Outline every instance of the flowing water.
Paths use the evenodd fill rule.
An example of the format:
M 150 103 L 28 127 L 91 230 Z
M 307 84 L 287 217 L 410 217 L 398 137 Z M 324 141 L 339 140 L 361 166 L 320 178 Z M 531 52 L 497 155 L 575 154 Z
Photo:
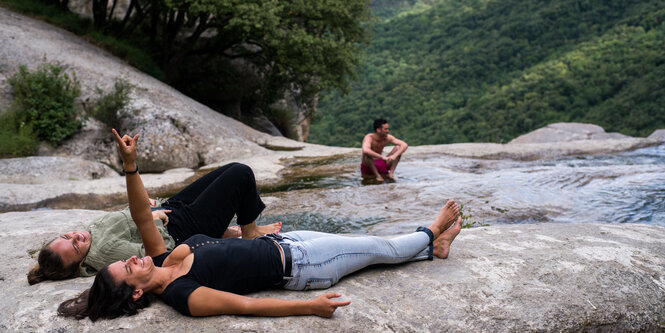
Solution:
M 571 157 L 542 161 L 487 160 L 439 156 L 405 156 L 396 173 L 398 181 L 386 184 L 363 184 L 359 172 L 359 157 L 338 158 L 327 162 L 301 163 L 290 168 L 293 174 L 289 182 L 279 187 L 262 189 L 262 195 L 269 204 L 259 223 L 283 221 L 285 231 L 296 229 L 308 229 L 332 232 L 390 234 L 408 231 L 429 223 L 437 214 L 441 206 L 450 198 L 464 205 L 463 212 L 469 217 L 464 221 L 475 226 L 516 223 L 566 222 L 571 223 L 641 223 L 665 226 L 665 144 L 615 155 Z

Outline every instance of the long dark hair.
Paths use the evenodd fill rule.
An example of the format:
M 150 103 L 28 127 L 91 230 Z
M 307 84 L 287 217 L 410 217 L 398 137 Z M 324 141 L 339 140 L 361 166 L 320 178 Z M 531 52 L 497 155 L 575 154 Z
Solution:
M 75 262 L 66 266 L 59 254 L 54 251 L 50 248 L 50 244 L 54 241 L 52 239 L 50 242 L 43 246 L 38 255 L 38 263 L 29 271 L 27 276 L 29 284 L 32 285 L 49 279 L 52 280 L 60 280 L 72 278 L 79 276 L 80 272 L 79 266 L 80 262 Z
M 144 293 L 138 300 L 132 301 L 132 294 L 135 288 L 125 282 L 115 283 L 106 266 L 100 270 L 96 276 L 92 287 L 86 290 L 77 297 L 68 300 L 60 304 L 57 311 L 59 315 L 67 317 L 73 317 L 76 319 L 81 319 L 88 317 L 93 321 L 102 318 L 112 319 L 124 315 L 134 315 L 142 308 L 149 306 L 154 296 L 148 293 Z

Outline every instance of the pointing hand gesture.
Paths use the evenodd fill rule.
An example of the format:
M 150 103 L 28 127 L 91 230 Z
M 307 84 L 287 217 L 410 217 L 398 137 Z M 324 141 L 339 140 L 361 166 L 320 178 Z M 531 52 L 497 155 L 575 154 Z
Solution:
M 331 299 L 343 296 L 338 293 L 328 293 L 318 297 L 312 301 L 312 308 L 313 314 L 321 317 L 330 318 L 337 307 L 350 305 L 350 301 L 335 301 Z
M 133 138 L 127 135 L 121 137 L 114 128 L 112 131 L 115 137 L 117 150 L 120 154 L 123 161 L 123 168 L 126 170 L 132 170 L 136 169 L 135 163 L 137 156 L 137 145 L 139 134 L 136 134 Z

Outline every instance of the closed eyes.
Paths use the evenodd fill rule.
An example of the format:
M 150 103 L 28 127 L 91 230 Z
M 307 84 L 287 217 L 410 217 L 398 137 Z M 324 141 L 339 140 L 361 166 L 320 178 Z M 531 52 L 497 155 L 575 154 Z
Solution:
M 120 261 L 124 263 L 124 267 L 127 273 L 130 274 L 132 273 L 132 271 L 130 267 L 128 265 L 127 267 L 126 260 L 125 260 Z
M 72 246 L 77 254 L 80 253 L 78 244 L 72 243 Z M 72 238 L 66 235 L 63 235 L 60 237 L 66 240 L 70 240 L 68 239 Z

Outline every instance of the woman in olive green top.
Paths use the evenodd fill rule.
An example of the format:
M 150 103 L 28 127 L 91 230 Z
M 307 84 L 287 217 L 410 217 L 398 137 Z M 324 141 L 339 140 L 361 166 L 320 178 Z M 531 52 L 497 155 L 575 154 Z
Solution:
M 202 234 L 217 238 L 224 236 L 239 237 L 237 229 L 228 228 L 231 219 L 236 216 L 243 238 L 254 238 L 267 233 L 277 233 L 281 227 L 281 223 L 257 227 L 255 221 L 265 206 L 259 197 L 253 172 L 248 166 L 237 163 L 231 163 L 212 171 L 187 187 L 163 203 L 157 201 L 153 213 L 153 218 L 168 250 L 172 250 L 178 244 L 195 234 Z M 138 231 L 128 209 L 109 213 L 92 222 L 85 231 L 71 232 L 66 233 L 46 244 L 41 250 L 38 256 L 38 264 L 28 272 L 28 283 L 34 284 L 47 279 L 59 280 L 96 274 L 98 270 L 113 262 L 134 256 L 145 257 L 145 249 Z M 138 169 L 124 172 L 134 174 Z

